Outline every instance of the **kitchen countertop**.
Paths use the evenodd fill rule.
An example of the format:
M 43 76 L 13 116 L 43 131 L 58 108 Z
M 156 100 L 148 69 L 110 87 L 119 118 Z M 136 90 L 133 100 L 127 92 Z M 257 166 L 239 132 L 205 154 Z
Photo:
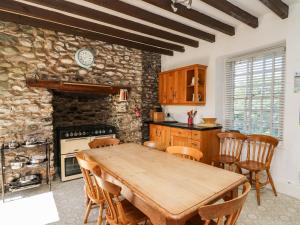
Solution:
M 164 122 L 156 122 L 150 121 L 148 123 L 150 124 L 154 124 L 159 125 L 172 127 L 177 128 L 187 129 L 192 130 L 197 130 L 201 131 L 208 130 L 220 129 L 223 127 L 220 125 L 218 125 L 214 127 L 200 127 L 196 125 L 189 125 L 186 123 L 178 123 L 180 122 L 176 123 Z

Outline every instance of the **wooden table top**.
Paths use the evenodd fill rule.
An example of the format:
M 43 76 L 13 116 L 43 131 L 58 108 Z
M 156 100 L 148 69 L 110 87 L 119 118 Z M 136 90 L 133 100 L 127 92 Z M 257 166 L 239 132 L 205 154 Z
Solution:
M 218 198 L 228 191 L 246 181 L 245 176 L 235 173 L 190 160 L 179 158 L 167 153 L 155 150 L 136 144 L 131 143 L 129 144 L 123 144 L 111 147 L 107 147 L 99 149 L 87 150 L 86 153 L 103 168 L 102 169 L 120 181 L 135 193 L 151 201 L 155 205 L 171 217 L 178 216 L 208 203 Z

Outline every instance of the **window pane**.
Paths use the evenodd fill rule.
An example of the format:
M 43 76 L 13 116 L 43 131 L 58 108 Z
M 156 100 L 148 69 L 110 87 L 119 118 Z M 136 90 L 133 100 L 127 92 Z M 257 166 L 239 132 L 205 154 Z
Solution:
M 283 120 L 283 101 L 284 97 L 285 53 L 281 47 L 272 51 L 253 54 L 250 57 L 244 56 L 242 60 L 237 59 L 227 63 L 227 70 L 226 87 L 229 87 L 233 90 L 226 90 L 226 102 L 227 111 L 226 118 L 227 122 L 225 123 L 228 129 L 236 129 L 246 133 L 259 133 L 277 136 L 277 137 L 282 138 Z

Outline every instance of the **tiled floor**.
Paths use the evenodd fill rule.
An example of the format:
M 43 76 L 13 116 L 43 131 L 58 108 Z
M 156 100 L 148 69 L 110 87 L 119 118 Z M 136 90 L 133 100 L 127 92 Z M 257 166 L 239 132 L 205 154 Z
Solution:
M 15 225 L 19 224 L 26 225 L 44 225 L 48 224 L 53 225 L 82 225 L 82 219 L 84 210 L 83 208 L 84 204 L 83 187 L 82 179 L 64 183 L 54 183 L 52 192 L 47 192 L 47 189 L 43 190 L 41 189 L 28 193 L 32 196 L 8 202 L 4 204 L 0 203 L 0 225 Z M 256 203 L 255 192 L 251 191 L 237 225 L 300 225 L 300 200 L 294 199 L 285 195 L 281 194 L 276 198 L 270 190 L 265 189 L 262 194 L 262 204 L 258 207 Z M 94 209 L 91 213 L 88 224 L 96 224 L 97 212 L 99 210 Z

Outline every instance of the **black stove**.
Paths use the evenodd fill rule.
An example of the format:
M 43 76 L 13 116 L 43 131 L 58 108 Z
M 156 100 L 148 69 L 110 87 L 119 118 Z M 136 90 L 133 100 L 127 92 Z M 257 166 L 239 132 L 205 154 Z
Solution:
M 87 125 L 77 126 L 61 127 L 57 128 L 57 135 L 58 139 L 67 139 L 83 137 L 98 136 L 104 135 L 108 135 L 115 134 L 116 132 L 115 127 L 107 125 L 101 124 L 97 124 L 99 125 Z

